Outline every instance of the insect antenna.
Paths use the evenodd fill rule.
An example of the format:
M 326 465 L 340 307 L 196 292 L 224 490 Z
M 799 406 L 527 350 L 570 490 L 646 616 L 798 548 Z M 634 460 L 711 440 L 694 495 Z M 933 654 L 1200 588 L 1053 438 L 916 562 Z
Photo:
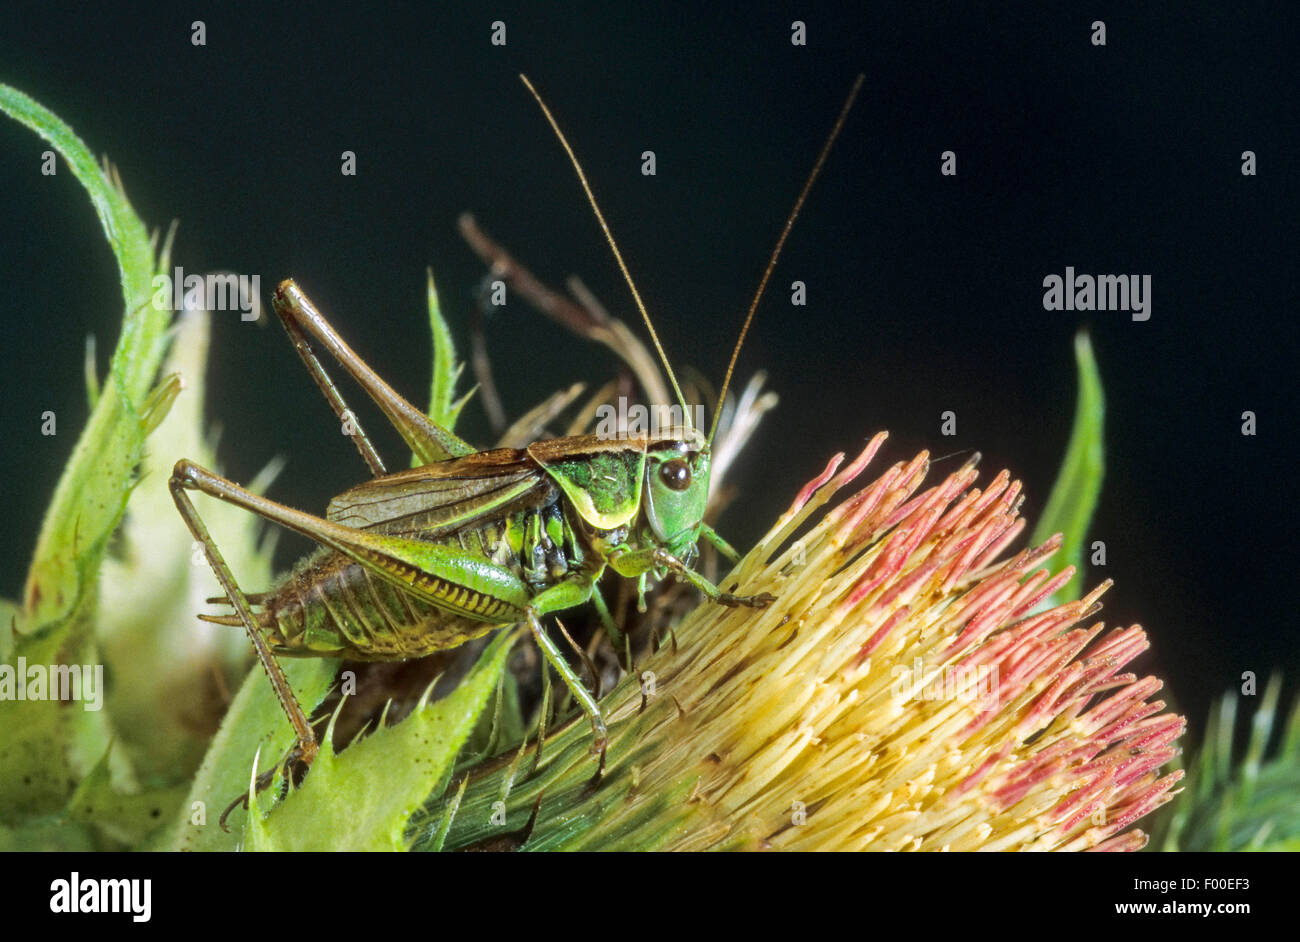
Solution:
M 683 394 L 646 309 L 609 227 L 598 205 L 591 187 L 575 153 L 548 107 L 526 75 L 520 74 L 521 79 L 538 104 L 569 158 L 572 164 L 621 271 L 632 293 L 635 303 L 645 322 L 655 347 L 661 359 L 681 408 L 686 422 L 690 424 L 690 411 L 686 404 Z
M 749 309 L 726 371 L 715 409 L 708 439 L 710 444 L 716 432 L 727 390 L 738 356 L 759 303 L 787 238 L 813 184 L 819 174 L 856 98 L 865 79 L 864 74 L 858 74 L 846 100 L 792 209 L 774 248 Z

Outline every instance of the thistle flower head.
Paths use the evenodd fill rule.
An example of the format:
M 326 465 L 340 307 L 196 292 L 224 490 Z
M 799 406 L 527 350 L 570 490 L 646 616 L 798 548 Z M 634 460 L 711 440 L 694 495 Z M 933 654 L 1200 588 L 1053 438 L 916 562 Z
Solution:
M 1018 515 L 1021 487 L 1004 472 L 980 489 L 973 462 L 926 489 L 927 455 L 896 465 L 813 521 L 813 515 L 860 475 L 885 440 L 882 433 L 847 468 L 837 455 L 720 587 L 741 594 L 771 592 L 778 600 L 763 610 L 702 603 L 675 628 L 672 638 L 602 702 L 611 720 L 610 768 L 598 791 L 590 829 L 543 827 L 563 815 L 589 770 L 580 744 L 584 723 L 562 731 L 545 745 L 549 754 L 530 775 L 502 769 L 471 781 L 467 799 L 511 792 L 522 809 L 539 800 L 534 840 L 547 846 L 682 849 L 753 846 L 791 849 L 882 850 L 1132 850 L 1147 839 L 1129 826 L 1169 798 L 1182 773 L 1161 774 L 1186 723 L 1153 698 L 1162 682 L 1124 670 L 1149 644 L 1140 626 L 1105 631 L 1094 618 L 1105 583 L 1081 599 L 1043 609 L 1045 601 L 1071 578 L 1071 567 L 1053 576 L 1038 565 L 1058 547 L 1059 539 L 1005 556 L 1024 525 Z

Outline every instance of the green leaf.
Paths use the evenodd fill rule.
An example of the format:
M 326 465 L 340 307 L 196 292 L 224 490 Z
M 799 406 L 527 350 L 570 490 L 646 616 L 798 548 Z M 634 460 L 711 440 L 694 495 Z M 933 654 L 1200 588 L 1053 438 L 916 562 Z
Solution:
M 450 331 L 442 315 L 431 269 L 427 279 L 427 291 L 429 314 L 434 346 L 434 364 L 431 388 L 429 418 L 452 432 L 469 395 L 455 401 L 455 387 L 464 366 L 456 362 L 454 345 Z
M 1065 456 L 1041 518 L 1031 537 L 1031 545 L 1037 545 L 1059 532 L 1064 536 L 1061 559 L 1067 564 L 1075 566 L 1076 573 L 1069 583 L 1044 604 L 1048 607 L 1079 596 L 1084 579 L 1083 568 L 1087 534 L 1099 495 L 1104 475 L 1103 421 L 1104 401 L 1101 381 L 1088 335 L 1082 331 L 1075 337 L 1075 351 L 1079 382 L 1074 421 Z
M 108 380 L 55 490 L 42 527 L 24 592 L 28 631 L 68 622 L 90 594 L 109 538 L 122 516 L 145 439 L 139 411 L 152 387 L 165 346 L 170 311 L 157 309 L 150 303 L 156 255 L 144 225 L 132 209 L 112 168 L 101 168 L 72 130 L 51 112 L 20 91 L 0 83 L 0 109 L 41 136 L 57 150 L 90 197 L 118 263 L 124 306 L 122 334 L 112 358 Z
M 215 737 L 171 828 L 151 849 L 186 850 L 237 850 L 243 811 L 233 811 L 229 819 L 230 833 L 219 827 L 219 817 L 231 802 L 248 792 L 249 774 L 256 755 L 263 770 L 281 759 L 294 741 L 293 732 L 263 670 L 258 665 L 249 672 Z M 337 661 L 325 659 L 303 659 L 283 662 L 284 671 L 302 707 L 309 712 L 319 704 L 332 685 L 339 665 Z
M 15 825 L 30 817 L 52 814 L 62 810 L 77 781 L 86 770 L 78 767 L 73 743 L 95 739 L 98 715 L 77 702 L 62 703 L 46 697 L 48 688 L 36 699 L 26 689 L 20 699 L 16 687 L 20 677 L 25 684 L 29 674 L 48 677 L 51 664 L 94 663 L 93 646 L 86 635 L 79 633 L 75 646 L 65 646 L 67 638 L 50 631 L 36 636 L 22 636 L 0 669 L 13 672 L 11 679 L 15 686 L 6 690 L 0 700 L 0 810 L 0 822 Z M 105 731 L 101 755 L 110 738 Z
M 52 815 L 33 819 L 13 828 L 0 824 L 0 853 L 20 852 L 89 852 L 97 849 L 92 830 L 88 827 L 68 820 L 63 815 Z
M 21 607 L 12 601 L 5 599 L 0 599 L 0 663 L 11 663 L 11 656 L 19 633 L 18 626 L 19 620 L 22 616 Z
M 79 784 L 66 809 L 65 820 L 79 827 L 89 826 L 115 846 L 132 848 L 151 832 L 158 830 L 172 814 L 185 793 L 185 787 L 177 786 L 129 794 L 121 792 L 113 785 L 108 751 Z
M 469 776 L 463 776 L 457 791 L 446 804 L 441 818 L 436 828 L 432 833 L 426 845 L 423 849 L 431 853 L 440 853 L 444 848 L 448 833 L 457 813 L 469 781 Z
M 411 842 L 407 835 L 409 819 L 445 778 L 483 709 L 495 693 L 517 631 L 501 631 L 488 645 L 471 674 L 447 697 L 430 705 L 424 702 L 403 722 L 378 729 L 336 755 L 331 743 L 333 726 L 325 736 L 320 752 L 302 784 L 265 815 L 251 814 L 248 847 L 254 850 L 406 850 Z
M 1168 851 L 1262 851 L 1293 850 L 1300 846 L 1300 806 L 1295 797 L 1300 791 L 1300 739 L 1293 734 L 1300 728 L 1300 699 L 1294 704 L 1284 730 L 1279 704 L 1282 684 L 1280 675 L 1272 676 L 1252 715 L 1250 736 L 1244 744 L 1235 736 L 1240 702 L 1236 692 L 1228 692 L 1211 712 L 1198 757 L 1188 763 L 1187 778 L 1180 795 L 1153 823 L 1151 848 Z M 1266 746 L 1277 741 L 1271 752 Z
M 96 628 L 98 645 L 113 681 L 108 703 L 121 746 L 142 780 L 185 781 L 196 771 L 225 707 L 220 691 L 237 689 L 249 666 L 252 649 L 242 628 L 208 625 L 197 618 L 207 598 L 225 595 L 175 507 L 167 485 L 173 464 L 183 456 L 209 468 L 217 468 L 214 445 L 203 433 L 205 374 L 209 348 L 211 315 L 206 311 L 187 310 L 178 317 L 163 372 L 182 385 L 168 414 L 150 438 L 139 468 L 144 483 L 131 497 L 128 515 L 114 541 L 114 553 L 103 561 Z M 269 539 L 258 543 L 265 525 L 254 513 L 196 492 L 191 499 L 242 586 L 259 591 L 273 582 Z M 261 494 L 275 466 L 249 484 L 249 489 Z
M 109 539 L 123 516 L 144 448 L 146 425 L 142 418 L 166 344 L 171 312 L 150 305 L 156 253 L 144 225 L 132 209 L 111 166 L 100 167 L 88 149 L 61 119 L 23 93 L 0 83 L 0 110 L 37 133 L 56 149 L 89 196 L 118 263 L 124 306 L 121 336 L 111 360 L 109 374 L 56 487 L 44 519 L 24 590 L 22 616 L 15 620 L 25 636 L 12 652 L 42 666 L 98 663 L 93 634 L 97 603 L 96 582 Z M 0 816 L 7 820 L 47 812 L 67 799 L 76 783 L 107 750 L 112 730 L 105 712 L 46 700 L 0 701 L 0 764 L 6 772 L 0 784 Z M 132 787 L 134 777 L 125 759 L 115 755 L 112 765 L 116 784 Z M 166 396 L 160 396 L 153 419 L 161 418 Z M 165 245 L 157 264 L 166 266 L 169 246 Z

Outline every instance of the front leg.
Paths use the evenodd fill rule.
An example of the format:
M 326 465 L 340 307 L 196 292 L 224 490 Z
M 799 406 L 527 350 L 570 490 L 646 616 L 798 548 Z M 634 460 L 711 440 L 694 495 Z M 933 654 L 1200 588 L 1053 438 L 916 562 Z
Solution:
M 555 670 L 590 719 L 594 738 L 592 753 L 601 756 L 597 779 L 603 770 L 608 739 L 604 717 L 595 699 L 568 663 L 541 623 L 541 617 L 549 613 L 579 606 L 590 599 L 594 590 L 594 575 L 588 572 L 581 572 L 546 589 L 533 598 L 525 610 L 525 619 L 542 654 Z
M 637 577 L 656 569 L 667 569 L 681 576 L 701 591 L 711 600 L 730 607 L 743 606 L 762 608 L 775 601 L 775 597 L 767 593 L 750 596 L 742 596 L 724 592 L 704 577 L 687 566 L 675 556 L 658 546 L 639 549 L 625 549 L 613 551 L 608 558 L 609 565 L 619 574 L 629 577 Z
M 722 556 L 734 565 L 740 561 L 740 554 L 708 524 L 701 522 L 700 527 L 700 536 L 704 538 L 716 548 Z

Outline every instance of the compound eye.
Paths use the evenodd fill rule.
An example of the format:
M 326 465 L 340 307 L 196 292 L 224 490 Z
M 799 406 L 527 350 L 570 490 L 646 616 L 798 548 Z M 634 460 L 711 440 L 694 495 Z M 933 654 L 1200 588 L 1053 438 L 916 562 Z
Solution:
M 691 485 L 691 468 L 685 459 L 677 458 L 663 463 L 660 467 L 660 476 L 665 485 L 676 491 L 684 491 Z

